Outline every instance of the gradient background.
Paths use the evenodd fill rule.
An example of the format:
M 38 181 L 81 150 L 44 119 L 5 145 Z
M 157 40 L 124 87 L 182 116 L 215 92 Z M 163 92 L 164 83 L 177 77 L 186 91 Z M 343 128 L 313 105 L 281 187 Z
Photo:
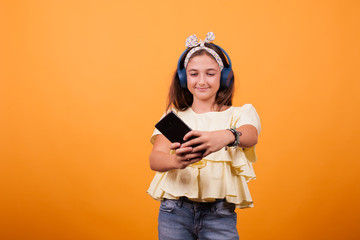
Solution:
M 261 117 L 262 131 L 257 148 L 259 160 L 254 166 L 258 178 L 249 184 L 256 207 L 238 211 L 238 226 L 241 240 L 318 239 L 360 239 L 359 145 L 360 33 L 360 0 L 311 0 L 282 1 L 278 0 L 136 1 L 72 1 L 38 0 L 28 1 L 0 0 L 0 239 L 70 240 L 157 239 L 157 216 L 159 203 L 145 193 L 155 173 L 149 169 L 148 156 L 152 147 L 149 141 L 155 125 L 163 113 L 170 81 L 187 36 L 194 34 L 203 39 L 209 30 L 216 34 L 216 42 L 230 54 L 236 76 L 235 105 L 253 104 Z

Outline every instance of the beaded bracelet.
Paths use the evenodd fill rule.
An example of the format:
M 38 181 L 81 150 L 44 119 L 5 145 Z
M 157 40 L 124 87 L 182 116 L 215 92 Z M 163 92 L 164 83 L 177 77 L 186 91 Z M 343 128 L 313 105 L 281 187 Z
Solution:
M 243 134 L 241 132 L 237 131 L 235 127 L 231 127 L 231 128 L 225 130 L 228 130 L 233 133 L 233 134 L 235 138 L 234 142 L 233 143 L 226 146 L 225 145 L 225 149 L 226 151 L 228 147 L 233 147 L 235 150 L 240 143 L 239 141 L 239 137 Z

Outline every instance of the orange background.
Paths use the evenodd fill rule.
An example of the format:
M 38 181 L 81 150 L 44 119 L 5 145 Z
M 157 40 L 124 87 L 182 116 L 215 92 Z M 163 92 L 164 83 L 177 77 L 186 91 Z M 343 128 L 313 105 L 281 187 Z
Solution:
M 148 156 L 152 147 L 149 141 L 155 124 L 163 113 L 170 81 L 187 36 L 194 34 L 203 39 L 208 31 L 214 31 L 217 43 L 230 53 L 236 76 L 235 105 L 253 104 L 261 117 L 262 131 L 257 148 L 259 161 L 254 165 L 258 178 L 249 184 L 256 207 L 238 211 L 238 226 L 241 239 L 328 239 L 360 239 L 359 145 L 360 33 L 360 1 L 303 0 L 289 1 L 272 0 L 236 1 L 229 0 L 185 1 L 91 1 L 9 0 L 0 2 L 0 239 L 72 240 L 157 239 L 157 215 L 159 203 L 145 193 L 155 173 L 149 169 Z

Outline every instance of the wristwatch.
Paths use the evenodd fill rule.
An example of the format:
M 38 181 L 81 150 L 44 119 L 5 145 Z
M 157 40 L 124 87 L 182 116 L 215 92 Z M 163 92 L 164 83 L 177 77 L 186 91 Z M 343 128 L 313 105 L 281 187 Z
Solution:
M 225 149 L 226 151 L 228 147 L 233 147 L 235 150 L 239 144 L 240 144 L 239 139 L 242 134 L 242 132 L 237 131 L 235 127 L 231 127 L 231 128 L 225 130 L 228 130 L 233 133 L 233 134 L 235 138 L 234 142 L 230 144 L 225 147 Z

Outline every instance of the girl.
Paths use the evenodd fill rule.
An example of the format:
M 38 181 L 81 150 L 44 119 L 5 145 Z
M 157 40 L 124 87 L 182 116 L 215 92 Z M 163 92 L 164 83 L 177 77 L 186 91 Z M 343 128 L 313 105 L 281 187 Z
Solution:
M 186 42 L 187 48 L 179 59 L 177 70 L 170 88 L 168 110 L 172 108 L 182 120 L 194 130 L 184 136 L 185 143 L 172 143 L 163 136 L 156 128 L 151 139 L 153 149 L 150 155 L 150 168 L 157 172 L 147 192 L 154 198 L 161 201 L 158 221 L 159 239 L 173 240 L 210 239 L 225 240 L 239 239 L 236 227 L 237 219 L 235 208 L 243 208 L 252 207 L 253 203 L 248 189 L 247 182 L 256 177 L 251 164 L 256 161 L 255 148 L 260 130 L 260 122 L 259 117 L 252 105 L 246 104 L 241 107 L 232 107 L 232 100 L 234 89 L 234 80 L 230 59 L 226 52 L 218 46 L 210 43 L 216 38 L 213 33 L 209 32 L 204 41 L 198 41 L 195 35 L 190 36 Z

